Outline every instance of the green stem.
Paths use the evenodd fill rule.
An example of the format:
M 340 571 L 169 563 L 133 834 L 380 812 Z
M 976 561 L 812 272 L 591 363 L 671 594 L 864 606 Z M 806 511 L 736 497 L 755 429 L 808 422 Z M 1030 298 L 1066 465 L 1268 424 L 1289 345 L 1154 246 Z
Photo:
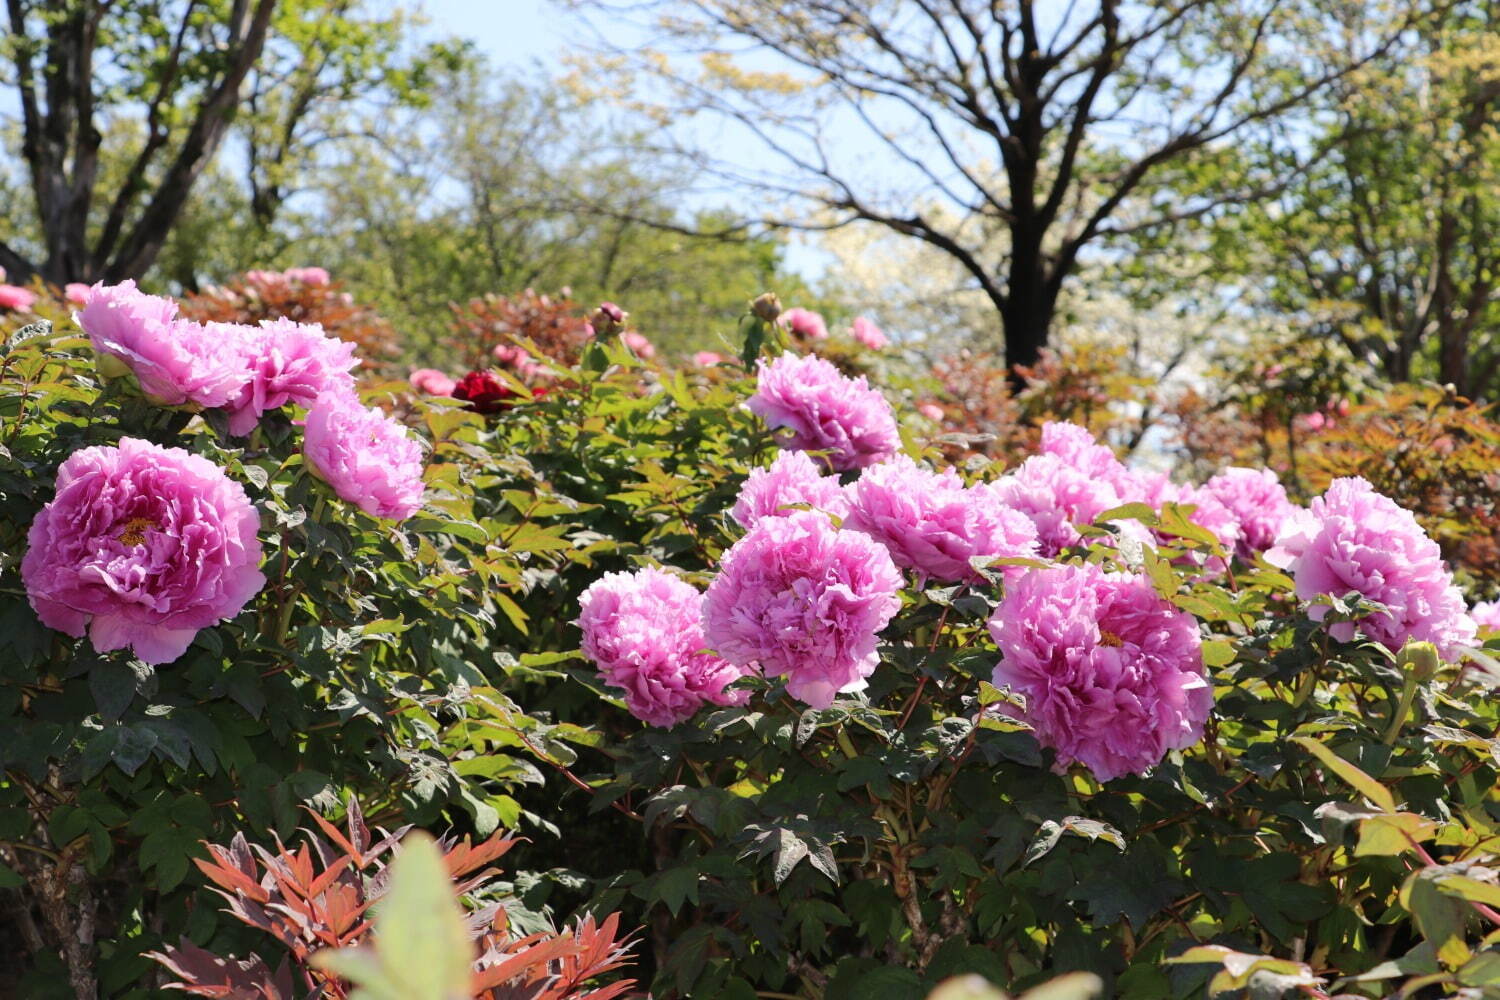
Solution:
M 1413 672 L 1408 672 L 1405 678 L 1402 692 L 1398 706 L 1383 739 L 1384 745 L 1392 745 L 1396 741 L 1410 711 L 1415 697 L 1417 686 L 1417 678 Z

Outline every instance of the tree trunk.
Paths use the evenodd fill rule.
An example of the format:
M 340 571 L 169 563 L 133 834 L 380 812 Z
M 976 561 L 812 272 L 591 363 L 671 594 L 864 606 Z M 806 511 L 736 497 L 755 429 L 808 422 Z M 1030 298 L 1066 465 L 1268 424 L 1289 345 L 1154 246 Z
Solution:
M 1001 309 L 1006 361 L 1013 389 L 1024 387 L 1024 380 L 1016 369 L 1033 367 L 1040 361 L 1042 349 L 1047 346 L 1049 330 L 1055 310 L 1057 294 L 1054 283 L 1049 281 L 1040 250 L 1040 239 L 1023 239 L 1013 233 L 1015 239 L 1005 301 Z

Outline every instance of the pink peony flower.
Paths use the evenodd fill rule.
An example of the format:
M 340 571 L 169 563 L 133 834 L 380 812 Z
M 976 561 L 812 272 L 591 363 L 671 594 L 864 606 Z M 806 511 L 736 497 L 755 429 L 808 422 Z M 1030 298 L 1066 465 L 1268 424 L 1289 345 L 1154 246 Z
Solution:
M 21 572 L 30 602 L 45 625 L 79 638 L 87 632 L 96 651 L 104 652 L 128 647 L 145 663 L 164 664 L 182 656 L 199 630 L 235 617 L 266 582 L 260 570 L 259 517 L 242 488 L 204 457 L 125 437 L 115 446 L 88 447 L 72 454 L 59 468 L 54 499 L 33 520 Z
M 1049 422 L 1043 424 L 1039 453 L 1045 455 L 1054 455 L 1072 469 L 1109 484 L 1122 502 L 1137 500 L 1138 482 L 1134 474 L 1121 463 L 1110 448 L 1098 442 L 1092 433 L 1082 426 L 1065 422 Z
M 36 301 L 37 294 L 23 287 L 4 284 L 0 284 L 0 310 L 11 310 L 21 312 L 29 311 Z
M 85 305 L 91 293 L 91 289 L 89 285 L 77 282 L 70 282 L 65 285 L 64 292 L 64 297 L 67 302 L 77 305 Z
M 730 515 L 745 529 L 752 528 L 761 518 L 783 516 L 794 510 L 788 505 L 803 504 L 842 519 L 848 515 L 849 505 L 844 491 L 836 478 L 822 475 L 805 452 L 786 451 L 779 453 L 769 468 L 753 470 L 743 485 Z
M 917 411 L 923 416 L 932 421 L 939 423 L 943 422 L 946 417 L 945 411 L 939 406 L 933 403 L 922 403 L 917 406 Z
M 1035 731 L 1039 743 L 1056 751 L 1055 769 L 1060 772 L 1077 760 L 1104 782 L 1128 773 L 1144 773 L 1173 749 L 1185 749 L 1199 741 L 1214 698 L 1204 675 L 1198 626 L 1191 616 L 1162 599 L 1145 576 L 1107 572 L 1089 564 L 1059 566 L 1025 573 L 1010 588 L 990 619 L 989 629 L 1002 656 L 992 681 L 1025 696 L 1027 705 L 1019 714 Z
M 967 488 L 951 468 L 940 474 L 923 469 L 903 454 L 887 462 L 866 469 L 848 489 L 851 511 L 843 526 L 869 535 L 886 546 L 896 564 L 942 582 L 983 582 L 984 576 L 971 564 L 973 559 L 1038 557 L 1037 528 L 1025 514 L 1005 506 L 993 489 L 986 486 Z M 1005 567 L 1006 580 L 1012 579 L 1020 567 Z
M 777 320 L 778 324 L 789 330 L 797 338 L 810 341 L 827 339 L 829 334 L 825 321 L 819 313 L 802 308 L 791 308 L 782 312 Z
M 654 347 L 646 337 L 635 331 L 626 331 L 621 336 L 621 341 L 639 357 L 644 360 L 654 357 L 656 352 Z
M 230 434 L 248 435 L 263 414 L 291 402 L 306 407 L 322 393 L 353 393 L 355 382 L 350 370 L 357 364 L 353 344 L 326 335 L 320 325 L 297 323 L 284 319 L 264 322 L 258 327 L 242 327 L 241 337 L 251 377 L 239 394 L 226 405 Z
M 768 676 L 785 676 L 788 693 L 815 708 L 828 708 L 837 692 L 860 685 L 878 666 L 877 635 L 901 607 L 902 577 L 884 548 L 864 534 L 836 529 L 825 515 L 799 510 L 784 517 L 764 517 L 724 555 L 721 572 L 707 591 L 704 614 L 706 638 L 721 656 L 745 669 L 757 668 Z
M 236 399 L 251 379 L 244 343 L 244 327 L 212 322 L 206 326 L 177 318 L 177 305 L 169 299 L 139 293 L 133 280 L 113 286 L 93 285 L 87 304 L 74 318 L 88 336 L 97 354 L 100 373 L 109 377 L 133 373 L 146 397 L 159 405 L 218 408 Z
M 518 345 L 499 344 L 493 349 L 492 354 L 498 363 L 503 367 L 512 370 L 520 379 L 526 379 L 539 369 L 539 365 L 524 348 Z
M 1470 611 L 1470 615 L 1479 629 L 1494 632 L 1500 632 L 1500 601 L 1489 601 L 1475 603 Z
M 860 316 L 853 320 L 851 326 L 851 336 L 856 341 L 869 349 L 879 351 L 889 346 L 890 340 L 877 325 L 866 317 Z
M 409 380 L 413 389 L 426 395 L 448 397 L 453 396 L 457 383 L 450 377 L 441 371 L 430 368 L 420 368 L 414 370 L 410 373 Z
M 300 283 L 307 286 L 322 287 L 330 284 L 331 276 L 325 268 L 313 266 L 287 269 L 282 276 L 289 281 Z
M 659 569 L 644 569 L 631 573 L 610 573 L 595 581 L 580 598 L 580 616 L 575 623 L 583 630 L 582 652 L 596 663 L 605 682 L 624 691 L 626 706 L 633 715 L 651 725 L 668 727 L 688 719 L 703 705 L 737 705 L 746 703 L 749 692 L 725 690 L 745 672 L 706 650 L 702 628 L 703 596 L 691 585 Z
M 1335 479 L 1326 492 L 1288 519 L 1265 560 L 1292 573 L 1298 597 L 1306 601 L 1321 595 L 1343 596 L 1353 592 L 1386 608 L 1357 622 L 1360 631 L 1395 653 L 1409 640 L 1433 642 L 1445 659 L 1453 660 L 1459 647 L 1475 642 L 1475 624 L 1441 557 L 1438 545 L 1427 537 L 1411 513 L 1375 491 L 1367 481 L 1355 477 Z M 1329 627 L 1329 633 L 1341 641 L 1353 640 L 1356 622 L 1340 622 Z M 1324 604 L 1310 608 L 1312 618 L 1321 621 L 1330 610 Z
M 828 361 L 817 357 L 786 354 L 769 363 L 760 361 L 758 388 L 747 404 L 750 410 L 763 418 L 772 429 L 779 429 L 781 447 L 798 450 L 825 452 L 821 460 L 830 468 L 837 471 L 866 467 L 891 457 L 901 445 L 892 407 L 878 391 L 870 387 L 865 378 L 849 379 Z
M 1026 459 L 1016 470 L 990 485 L 1004 505 L 1020 511 L 1031 519 L 1037 530 L 1040 554 L 1045 558 L 1053 557 L 1063 550 L 1080 544 L 1082 537 L 1074 525 L 1091 523 L 1098 514 L 1121 504 L 1121 498 L 1109 481 L 1075 468 L 1057 454 L 1039 454 Z
M 1275 473 L 1271 470 L 1230 467 L 1213 476 L 1200 491 L 1209 494 L 1230 511 L 1239 523 L 1240 531 L 1237 547 L 1237 554 L 1247 562 L 1273 545 L 1283 525 L 1298 509 L 1288 498 Z
M 376 517 L 398 520 L 408 517 L 421 508 L 424 493 L 422 451 L 400 423 L 376 409 L 365 407 L 352 393 L 326 392 L 314 399 L 304 422 L 304 456 L 311 470 L 333 488 L 336 494 Z
M 1241 533 L 1239 521 L 1231 509 L 1211 493 L 1202 488 L 1172 482 L 1163 473 L 1140 477 L 1142 493 L 1130 499 L 1141 499 L 1160 512 L 1166 502 L 1194 509 L 1185 515 L 1190 522 L 1211 532 L 1228 553 L 1235 553 L 1239 544 Z M 1216 572 L 1224 572 L 1227 568 L 1223 560 L 1216 556 L 1204 558 L 1200 555 L 1195 557 L 1197 562 Z M 1158 540 L 1170 541 L 1175 535 L 1158 526 L 1153 533 Z
M 726 359 L 720 353 L 709 351 L 698 351 L 693 356 L 694 364 L 700 367 L 710 367 L 724 363 Z

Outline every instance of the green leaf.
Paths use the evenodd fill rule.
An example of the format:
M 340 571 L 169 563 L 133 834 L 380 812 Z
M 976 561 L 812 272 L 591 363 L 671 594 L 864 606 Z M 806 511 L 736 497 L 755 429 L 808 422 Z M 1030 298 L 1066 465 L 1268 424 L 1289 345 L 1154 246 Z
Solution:
M 1351 763 L 1339 757 L 1329 748 L 1317 740 L 1306 737 L 1292 737 L 1290 741 L 1301 746 L 1377 806 L 1387 812 L 1395 812 L 1397 807 L 1391 791 Z
M 1354 852 L 1355 856 L 1390 856 L 1402 854 L 1413 849 L 1413 844 L 1431 840 L 1440 828 L 1440 824 L 1414 813 L 1402 812 L 1378 814 L 1360 822 L 1360 837 Z
M 359 987 L 351 1000 L 467 1000 L 475 953 L 441 853 L 430 836 L 418 830 L 407 837 L 390 870 L 390 890 L 376 907 L 374 949 L 347 949 L 319 952 L 312 957 L 312 965 L 348 979 Z

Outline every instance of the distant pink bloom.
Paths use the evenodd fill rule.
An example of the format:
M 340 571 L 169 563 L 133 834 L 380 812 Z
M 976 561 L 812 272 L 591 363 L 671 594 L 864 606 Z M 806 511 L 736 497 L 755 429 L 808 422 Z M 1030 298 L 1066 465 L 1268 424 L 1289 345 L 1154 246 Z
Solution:
M 1027 458 L 1018 468 L 990 485 L 1005 505 L 1026 514 L 1037 528 L 1040 553 L 1044 558 L 1051 558 L 1063 550 L 1080 544 L 1083 538 L 1074 526 L 1092 523 L 1099 513 L 1121 505 L 1121 498 L 1109 480 L 1074 467 L 1066 459 L 1054 454 L 1038 454 Z
M 635 331 L 626 331 L 621 336 L 621 341 L 643 360 L 647 360 L 655 356 L 656 351 L 654 347 L 646 337 Z
M 850 513 L 843 523 L 846 528 L 866 533 L 886 547 L 896 564 L 938 581 L 979 583 L 985 578 L 972 561 L 1002 558 L 1038 558 L 1037 528 L 1024 513 L 1006 507 L 995 492 L 987 486 L 967 488 L 951 468 L 940 474 L 921 468 L 906 455 L 898 455 L 886 462 L 866 469 L 848 489 Z M 1018 571 L 1018 567 L 995 568 L 1010 580 Z
M 284 276 L 287 280 L 315 287 L 327 286 L 332 281 L 329 273 L 325 268 L 313 266 L 292 268 L 285 271 Z
M 90 286 L 84 283 L 72 282 L 66 284 L 64 290 L 64 299 L 70 303 L 77 305 L 86 305 L 90 292 Z
M 811 341 L 828 339 L 829 334 L 825 321 L 819 313 L 802 308 L 793 308 L 782 311 L 777 322 L 798 338 Z
M 1470 615 L 1480 629 L 1492 632 L 1500 632 L 1500 601 L 1489 601 L 1475 603 L 1470 611 Z
M 79 638 L 87 632 L 96 651 L 103 652 L 129 647 L 146 664 L 173 662 L 184 653 L 199 630 L 235 617 L 266 582 L 258 568 L 262 550 L 257 535 L 261 519 L 242 488 L 210 461 L 177 448 L 166 448 L 138 439 L 122 438 L 116 446 L 97 446 L 76 451 L 59 467 L 55 497 L 32 521 L 21 572 L 30 602 L 45 625 Z
M 878 664 L 878 634 L 901 607 L 902 578 L 884 547 L 862 533 L 836 529 L 824 514 L 801 510 L 782 517 L 764 517 L 724 555 L 720 572 L 707 591 L 704 615 L 705 635 L 710 645 L 729 662 L 773 676 L 785 676 L 789 694 L 815 708 L 828 708 L 837 692 L 861 685 Z
M 1146 576 L 1105 572 L 1095 565 L 1067 565 L 1029 571 L 1010 586 L 988 625 L 1002 658 L 994 670 L 993 683 L 1024 695 L 1027 704 L 1018 715 L 1033 728 L 1040 744 L 1056 751 L 1055 767 L 1060 773 L 1077 760 L 1103 782 L 1129 773 L 1144 774 L 1173 749 L 1186 749 L 1199 741 L 1214 699 L 1204 672 L 1196 619 L 1161 598 Z
M 744 528 L 752 528 L 761 518 L 788 515 L 794 510 L 790 505 L 801 504 L 840 518 L 848 516 L 849 504 L 844 491 L 835 477 L 822 475 L 805 452 L 781 451 L 769 468 L 752 470 L 741 489 L 730 515 Z
M 453 379 L 441 371 L 430 368 L 420 368 L 414 370 L 410 373 L 409 380 L 414 390 L 427 395 L 445 397 L 451 397 L 457 384 Z
M 918 412 L 923 416 L 935 422 L 941 423 L 945 420 L 946 416 L 945 412 L 942 407 L 932 403 L 922 403 L 917 406 Z
M 539 369 L 539 365 L 526 349 L 518 345 L 506 344 L 498 344 L 492 351 L 492 355 L 501 366 L 515 372 L 518 377 L 523 379 L 527 378 Z
M 147 398 L 161 406 L 191 405 L 203 408 L 221 408 L 239 395 L 251 378 L 243 343 L 243 328 L 229 324 L 210 323 L 206 326 L 177 318 L 177 305 L 170 299 L 140 293 L 132 280 L 114 286 L 94 285 L 83 309 L 75 317 L 97 353 L 100 373 L 111 377 L 133 373 Z
M 1213 496 L 1233 513 L 1240 526 L 1237 550 L 1239 557 L 1248 561 L 1272 546 L 1283 525 L 1298 509 L 1290 500 L 1274 472 L 1270 470 L 1230 467 L 1213 476 L 1203 487 L 1203 491 Z
M 245 435 L 253 429 L 263 414 L 292 402 L 306 408 L 322 393 L 353 393 L 355 382 L 350 370 L 357 365 L 353 344 L 327 335 L 318 324 L 301 324 L 283 319 L 263 322 L 259 327 L 244 327 L 242 336 L 251 377 L 249 382 L 227 406 L 230 434 Z
M 650 725 L 666 727 L 685 721 L 706 705 L 740 705 L 748 701 L 748 692 L 725 690 L 745 672 L 706 650 L 702 626 L 703 596 L 691 585 L 660 569 L 644 569 L 629 573 L 609 573 L 594 582 L 580 597 L 580 614 L 576 624 L 583 630 L 582 652 L 597 665 L 605 682 L 623 691 L 626 706 L 633 715 Z
M 700 367 L 710 367 L 724 363 L 725 359 L 722 355 L 716 352 L 708 351 L 698 351 L 693 356 L 694 364 Z
M 886 334 L 872 321 L 865 317 L 861 316 L 854 319 L 851 326 L 851 335 L 855 341 L 872 350 L 882 350 L 889 346 L 890 341 Z
M 306 416 L 304 430 L 304 458 L 313 472 L 331 486 L 338 496 L 376 517 L 399 521 L 415 513 L 422 505 L 424 492 L 422 450 L 403 425 L 376 409 L 365 407 L 352 393 L 328 392 L 315 398 Z
M 1306 413 L 1296 417 L 1294 422 L 1302 429 L 1310 431 L 1317 431 L 1325 429 L 1332 429 L 1335 423 L 1321 412 Z
M 253 269 L 245 272 L 243 279 L 248 284 L 256 284 L 273 287 L 284 285 L 286 281 L 284 273 L 259 269 Z
M 1297 597 L 1307 601 L 1324 594 L 1342 598 L 1351 592 L 1387 608 L 1355 622 L 1341 622 L 1329 626 L 1329 633 L 1341 641 L 1352 641 L 1356 628 L 1395 653 L 1409 640 L 1433 642 L 1445 659 L 1452 660 L 1460 648 L 1475 641 L 1475 624 L 1442 559 L 1438 545 L 1427 537 L 1412 513 L 1376 491 L 1364 478 L 1336 478 L 1325 493 L 1286 521 L 1274 545 L 1264 556 L 1269 563 L 1287 569 L 1295 579 Z M 1314 620 L 1322 621 L 1330 609 L 1325 605 L 1315 605 L 1308 612 Z
M 26 288 L 10 285 L 0 284 L 0 310 L 10 310 L 22 312 L 29 311 L 37 299 L 37 294 Z
M 834 471 L 862 468 L 886 460 L 900 448 L 899 433 L 890 403 L 862 377 L 852 380 L 823 358 L 784 354 L 768 364 L 762 359 L 758 366 L 758 388 L 746 405 L 772 428 L 779 431 L 778 438 L 783 448 L 826 453 L 820 459 Z
M 1082 426 L 1066 422 L 1048 422 L 1043 424 L 1039 454 L 1058 456 L 1069 468 L 1098 480 L 1108 483 L 1123 502 L 1136 500 L 1136 481 L 1131 471 L 1121 463 L 1109 447 L 1098 442 L 1092 433 Z

